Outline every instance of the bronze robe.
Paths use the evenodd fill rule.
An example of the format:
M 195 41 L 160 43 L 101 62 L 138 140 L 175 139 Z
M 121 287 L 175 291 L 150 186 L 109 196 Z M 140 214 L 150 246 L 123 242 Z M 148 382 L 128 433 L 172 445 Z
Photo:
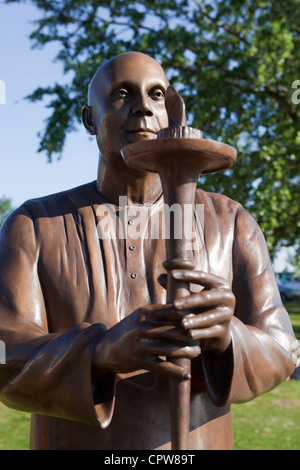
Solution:
M 149 236 L 149 220 L 154 228 L 158 227 L 162 197 L 142 215 L 127 212 L 128 218 L 123 218 L 123 228 L 134 226 L 136 230 L 123 238 L 108 221 L 108 212 L 114 222 L 121 219 L 124 207 L 109 206 L 107 214 L 102 211 L 109 203 L 97 190 L 94 182 L 72 190 L 25 203 L 7 219 L 0 232 L 0 339 L 5 341 L 7 352 L 6 365 L 0 365 L 0 399 L 7 406 L 32 413 L 31 449 L 170 449 L 170 435 L 168 389 L 167 378 L 145 371 L 125 375 L 105 374 L 92 368 L 93 349 L 105 330 L 142 305 L 165 302 L 165 291 L 156 279 L 164 270 L 162 264 L 166 257 L 161 227 L 158 236 Z M 223 357 L 203 352 L 192 364 L 191 415 L 189 449 L 231 449 L 233 445 L 230 404 L 249 400 L 273 388 L 291 374 L 297 361 L 294 351 L 297 345 L 288 316 L 282 304 L 263 235 L 253 218 L 237 203 L 224 196 L 197 191 L 196 204 L 204 204 L 204 222 L 195 216 L 196 243 L 192 247 L 198 269 L 221 276 L 229 281 L 236 297 L 236 311 L 231 325 L 232 345 Z

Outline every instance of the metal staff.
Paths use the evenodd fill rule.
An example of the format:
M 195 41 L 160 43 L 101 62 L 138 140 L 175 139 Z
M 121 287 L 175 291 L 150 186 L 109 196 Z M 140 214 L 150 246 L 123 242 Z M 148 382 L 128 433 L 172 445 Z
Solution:
M 197 181 L 200 174 L 214 173 L 228 169 L 235 163 L 236 155 L 236 150 L 228 145 L 223 143 L 202 138 L 202 133 L 195 129 L 184 126 L 172 126 L 159 132 L 157 140 L 141 141 L 129 145 L 122 149 L 122 156 L 128 165 L 136 169 L 158 173 L 161 180 L 165 203 L 170 207 L 174 204 L 180 204 L 182 217 L 182 224 L 184 224 L 184 208 L 193 206 Z M 180 381 L 170 378 L 170 409 L 172 450 L 188 450 L 188 444 L 190 405 L 190 379 Z M 173 302 L 175 299 L 189 295 L 189 284 L 181 283 L 172 279 L 171 273 L 173 269 L 194 269 L 194 264 L 191 251 L 187 246 L 191 241 L 183 228 L 181 238 L 176 238 L 174 232 L 174 225 L 171 225 L 170 238 L 166 240 L 167 259 L 164 264 L 168 272 L 167 297 L 167 302 Z M 190 373 L 191 360 L 182 358 L 172 361 Z M 178 109 L 181 113 L 181 122 L 185 122 L 182 110 L 182 102 L 176 101 L 172 109 L 178 117 Z

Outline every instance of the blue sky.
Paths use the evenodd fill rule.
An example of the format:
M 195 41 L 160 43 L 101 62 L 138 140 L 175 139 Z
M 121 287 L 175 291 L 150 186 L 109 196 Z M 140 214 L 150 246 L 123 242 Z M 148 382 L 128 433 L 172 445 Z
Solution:
M 36 152 L 39 145 L 38 132 L 44 130 L 44 121 L 50 112 L 43 102 L 31 103 L 23 98 L 40 86 L 51 86 L 56 80 L 59 84 L 66 82 L 68 78 L 62 74 L 62 64 L 58 62 L 54 63 L 58 45 L 50 44 L 41 49 L 33 49 L 29 36 L 33 29 L 32 21 L 41 17 L 41 12 L 28 2 L 19 4 L 0 4 L 0 81 L 4 81 L 6 86 L 6 104 L 0 104 L 0 197 L 4 196 L 11 199 L 15 208 L 28 199 L 50 194 L 83 184 L 96 179 L 98 160 L 98 151 L 95 141 L 91 139 L 82 125 L 77 131 L 68 135 L 61 161 L 54 158 L 53 163 L 48 164 L 46 154 Z M 284 249 L 275 264 L 275 270 L 283 270 L 286 265 L 286 252 Z
M 60 83 L 67 82 L 67 77 L 62 74 L 62 64 L 53 62 L 57 49 L 56 45 L 48 45 L 42 49 L 31 49 L 32 44 L 28 37 L 33 28 L 31 22 L 41 16 L 41 12 L 29 3 L 22 4 L 0 4 L 0 79 L 6 83 L 6 104 L 0 104 L 0 197 L 5 196 L 11 199 L 15 207 L 28 199 L 49 194 L 85 183 L 96 178 L 98 159 L 98 151 L 95 141 L 91 140 L 83 126 L 68 136 L 62 159 L 58 162 L 55 157 L 53 163 L 49 164 L 45 154 L 36 152 L 40 143 L 36 133 L 44 129 L 44 120 L 49 114 L 49 110 L 45 108 L 45 103 L 31 103 L 22 99 L 38 87 L 51 85 L 56 81 Z

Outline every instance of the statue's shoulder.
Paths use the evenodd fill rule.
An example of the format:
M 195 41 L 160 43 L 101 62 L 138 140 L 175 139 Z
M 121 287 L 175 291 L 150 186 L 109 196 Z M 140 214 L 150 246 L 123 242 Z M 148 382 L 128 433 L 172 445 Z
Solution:
M 203 204 L 205 211 L 221 215 L 222 214 L 229 214 L 229 213 L 234 215 L 239 210 L 244 210 L 241 204 L 225 195 L 206 191 L 197 188 L 195 202 L 198 204 Z
M 262 233 L 258 224 L 254 217 L 244 208 L 242 204 L 224 195 L 201 190 L 197 190 L 195 200 L 197 204 L 203 204 L 204 208 L 204 214 L 205 220 L 220 227 L 222 226 L 224 230 L 233 230 L 240 237 L 247 239 L 252 237 L 255 232 L 257 237 L 261 237 Z
M 93 205 L 99 195 L 96 188 L 96 181 L 74 188 L 53 194 L 33 199 L 28 200 L 13 211 L 5 220 L 0 231 L 0 237 L 1 243 L 8 242 L 12 245 L 33 246 L 36 240 L 41 236 L 46 238 L 48 242 L 52 237 L 55 242 L 57 235 L 56 229 L 64 224 L 66 214 L 73 214 L 72 220 L 80 220 L 79 213 L 81 208 Z
M 73 212 L 84 206 L 93 204 L 97 191 L 96 190 L 96 183 L 94 181 L 89 183 L 56 193 L 41 197 L 28 200 L 22 204 L 19 210 L 25 210 L 31 218 L 46 217 L 53 217 L 62 215 L 68 212 Z

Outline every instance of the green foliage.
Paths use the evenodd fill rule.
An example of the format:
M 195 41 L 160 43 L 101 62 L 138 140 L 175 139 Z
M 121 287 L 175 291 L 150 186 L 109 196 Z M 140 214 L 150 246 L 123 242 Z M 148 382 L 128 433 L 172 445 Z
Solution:
M 41 138 L 39 151 L 46 152 L 50 161 L 54 154 L 62 152 L 66 135 L 81 121 L 81 108 L 85 104 L 88 84 L 95 71 L 104 61 L 121 52 L 135 50 L 147 53 L 162 63 L 171 82 L 178 87 L 186 102 L 190 124 L 202 130 L 207 138 L 219 139 L 238 148 L 238 160 L 234 170 L 200 179 L 200 184 L 207 190 L 224 193 L 243 204 L 255 217 L 264 231 L 272 257 L 280 245 L 300 246 L 299 181 L 300 105 L 293 103 L 293 82 L 300 79 L 300 4 L 298 0 L 246 0 L 242 2 L 235 0 L 153 0 L 139 1 L 117 0 L 58 0 L 51 2 L 47 0 L 29 0 L 41 10 L 41 17 L 31 35 L 35 48 L 53 41 L 59 42 L 60 50 L 56 59 L 63 63 L 65 72 L 70 77 L 68 86 L 55 85 L 37 90 L 28 98 L 32 100 L 49 99 L 47 106 L 52 110 Z M 7 4 L 21 0 L 6 0 Z
M 4 197 L 1 199 L 0 200 L 0 228 L 5 219 L 13 209 L 11 204 L 11 200 Z

